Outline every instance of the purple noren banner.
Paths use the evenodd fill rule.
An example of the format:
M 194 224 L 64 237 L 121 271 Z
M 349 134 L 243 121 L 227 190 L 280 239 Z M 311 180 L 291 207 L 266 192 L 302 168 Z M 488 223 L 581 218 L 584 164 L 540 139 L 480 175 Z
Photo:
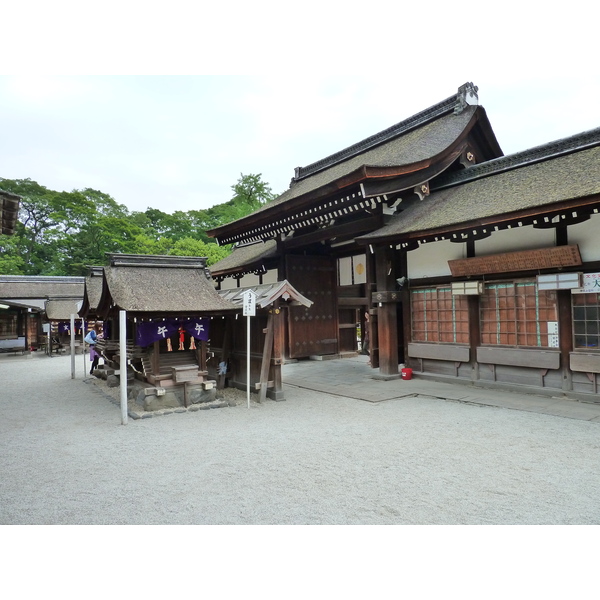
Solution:
M 143 347 L 147 346 L 156 341 L 168 338 L 179 331 L 182 326 L 189 334 L 197 339 L 207 341 L 209 334 L 209 318 L 197 318 L 189 320 L 182 320 L 169 319 L 153 322 L 139 322 L 137 325 L 137 332 L 136 345 Z

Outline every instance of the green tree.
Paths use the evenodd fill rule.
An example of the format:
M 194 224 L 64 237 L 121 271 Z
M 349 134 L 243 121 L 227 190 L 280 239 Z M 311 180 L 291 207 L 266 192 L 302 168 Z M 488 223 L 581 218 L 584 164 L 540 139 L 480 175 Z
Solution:
M 232 186 L 233 196 L 229 201 L 201 211 L 190 211 L 190 216 L 197 230 L 204 232 L 204 238 L 208 241 L 212 239 L 205 235 L 205 231 L 224 225 L 244 217 L 254 212 L 262 206 L 276 197 L 267 183 L 262 181 L 262 174 L 240 174 L 238 181 Z
M 0 274 L 9 275 L 20 275 L 24 274 L 25 261 L 21 255 L 19 244 L 19 238 L 14 236 L 0 235 Z
M 228 247 L 221 247 L 214 243 L 208 243 L 192 238 L 183 238 L 175 242 L 168 254 L 180 256 L 191 256 L 206 257 L 208 266 L 213 264 L 226 257 L 231 251 Z
M 124 205 L 118 203 L 108 194 L 91 188 L 59 192 L 51 190 L 30 179 L 14 180 L 0 178 L 0 188 L 22 197 L 19 218 L 13 237 L 0 236 L 0 273 L 8 274 L 81 275 L 86 273 L 89 265 L 106 265 L 107 253 L 164 254 L 206 256 L 210 265 L 225 257 L 230 251 L 230 247 L 219 247 L 213 239 L 207 236 L 206 230 L 221 226 L 250 214 L 275 197 L 267 183 L 263 182 L 261 174 L 240 175 L 238 180 L 231 188 L 234 194 L 230 200 L 205 210 L 179 211 L 170 214 L 154 208 L 130 213 Z

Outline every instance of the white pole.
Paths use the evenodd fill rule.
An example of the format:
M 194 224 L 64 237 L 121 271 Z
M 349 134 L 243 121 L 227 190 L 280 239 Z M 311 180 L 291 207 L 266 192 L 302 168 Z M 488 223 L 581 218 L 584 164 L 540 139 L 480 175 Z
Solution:
M 251 318 L 248 314 L 247 319 L 247 404 L 248 410 L 250 407 L 250 318 Z
M 87 373 L 86 364 L 85 341 L 85 334 L 86 336 L 85 327 L 85 322 L 83 318 L 81 320 L 81 342 L 82 346 L 83 366 L 83 377 L 85 378 Z
M 120 400 L 122 420 L 122 424 L 126 425 L 128 421 L 127 406 L 127 371 L 126 334 L 126 310 L 120 310 L 119 315 L 119 344 L 120 362 L 119 366 L 120 378 Z
M 70 340 L 71 362 L 71 379 L 75 379 L 75 334 L 74 330 L 75 324 L 75 315 L 71 313 L 70 320 Z

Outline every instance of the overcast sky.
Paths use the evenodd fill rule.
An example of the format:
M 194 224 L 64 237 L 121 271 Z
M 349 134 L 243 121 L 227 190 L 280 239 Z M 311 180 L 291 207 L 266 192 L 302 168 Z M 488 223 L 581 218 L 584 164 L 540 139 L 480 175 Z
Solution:
M 585 32 L 588 19 L 576 0 L 567 13 L 543 14 L 527 2 L 504 2 L 496 9 L 485 9 L 486 4 L 427 3 L 420 8 L 405 9 L 375 0 L 360 12 L 334 9 L 336 3 L 308 1 L 285 13 L 279 3 L 236 4 L 199 10 L 200 4 L 172 2 L 166 15 L 151 1 L 143 12 L 128 2 L 106 3 L 101 15 L 81 12 L 80 3 L 58 2 L 63 12 L 41 4 L 34 20 L 24 7 L 9 8 L 13 21 L 27 19 L 28 26 L 3 34 L 4 75 L 0 76 L 0 178 L 30 178 L 51 189 L 68 190 L 90 187 L 107 193 L 133 211 L 154 207 L 166 212 L 206 208 L 230 199 L 239 174 L 260 173 L 277 194 L 287 189 L 295 167 L 309 164 L 396 123 L 452 95 L 466 80 L 474 83 L 505 155 L 600 126 L 600 79 L 594 35 Z

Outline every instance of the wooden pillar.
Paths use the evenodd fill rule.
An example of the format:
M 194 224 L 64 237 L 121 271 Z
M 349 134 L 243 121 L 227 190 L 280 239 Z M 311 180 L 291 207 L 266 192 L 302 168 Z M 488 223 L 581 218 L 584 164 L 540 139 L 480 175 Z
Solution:
M 207 371 L 207 351 L 208 343 L 204 340 L 199 340 L 200 344 L 197 347 L 197 352 L 199 352 L 198 361 L 200 371 L 205 372 Z
M 229 316 L 225 316 L 225 323 L 223 339 L 219 361 L 219 365 L 224 362 L 227 364 L 229 359 L 232 330 L 232 318 Z M 219 366 L 217 369 L 217 389 L 224 389 L 227 373 L 219 374 Z
M 376 266 L 376 281 L 377 289 L 374 295 L 374 300 L 377 304 L 378 339 L 379 353 L 379 364 L 380 374 L 384 376 L 399 376 L 398 363 L 397 304 L 400 296 L 397 289 L 394 260 L 394 250 L 386 246 L 375 248 Z
M 557 290 L 557 308 L 559 328 L 559 341 L 561 357 L 561 363 L 560 367 L 562 379 L 562 387 L 563 391 L 568 391 L 572 390 L 572 373 L 570 369 L 570 354 L 573 349 L 573 329 L 571 309 L 571 294 L 570 290 Z M 568 245 L 568 229 L 566 225 L 557 225 L 555 241 L 556 246 L 561 246 Z
M 365 294 L 368 303 L 367 308 L 369 315 L 369 320 L 366 326 L 369 330 L 369 348 L 370 364 L 372 368 L 379 368 L 379 346 L 377 328 L 377 309 L 373 308 L 372 295 L 376 288 L 376 260 L 373 247 L 369 245 L 366 255 L 366 265 L 367 269 L 366 276 L 366 287 Z
M 158 340 L 153 343 L 152 364 L 152 372 L 155 376 L 159 375 L 160 366 L 159 359 L 159 350 L 160 344 Z
M 571 290 L 557 290 L 557 306 L 559 329 L 559 339 L 561 359 L 561 364 L 560 366 L 562 378 L 562 387 L 563 391 L 568 391 L 572 390 L 572 373 L 570 369 L 570 354 L 573 349 L 573 333 L 571 307 Z
M 403 356 L 399 357 L 405 364 L 409 365 L 408 346 L 411 340 L 411 331 L 412 329 L 410 303 L 410 293 L 408 277 L 408 269 L 407 250 L 401 250 L 399 258 L 399 266 L 400 276 L 406 277 L 406 281 L 400 291 L 402 328 Z
M 481 343 L 480 308 L 480 296 L 467 296 L 468 308 L 468 316 L 469 338 L 470 354 L 471 376 L 472 381 L 476 381 L 479 380 L 479 364 L 477 360 L 477 350 Z
M 262 360 L 260 374 L 260 386 L 258 403 L 262 403 L 266 398 L 269 379 L 269 374 L 271 370 L 271 361 L 273 348 L 274 334 L 273 310 L 269 311 L 266 330 L 264 330 L 265 336 Z
M 285 335 L 285 314 L 280 306 L 279 299 L 274 303 L 273 314 L 273 324 L 274 328 L 273 332 L 274 336 L 273 341 L 273 353 L 271 361 L 272 365 L 271 369 L 272 373 L 273 387 L 268 392 L 268 396 L 272 399 L 278 401 L 285 400 L 283 389 L 282 374 L 282 366 L 284 359 Z

